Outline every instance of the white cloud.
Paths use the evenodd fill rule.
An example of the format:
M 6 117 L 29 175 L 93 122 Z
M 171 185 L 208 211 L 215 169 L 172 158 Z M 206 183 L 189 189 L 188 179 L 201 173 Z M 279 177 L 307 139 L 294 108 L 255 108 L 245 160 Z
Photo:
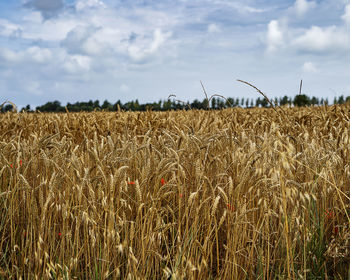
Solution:
M 52 57 L 52 53 L 51 52 L 49 49 L 40 48 L 36 46 L 34 46 L 27 49 L 26 53 L 29 58 L 38 63 L 45 63 L 49 61 Z
M 221 31 L 220 27 L 216 24 L 212 24 L 214 23 L 210 24 L 209 23 L 207 30 L 209 33 L 216 33 L 221 32 Z
M 282 48 L 286 51 L 291 50 L 296 50 L 301 52 L 320 53 L 338 53 L 346 50 L 350 50 L 350 34 L 345 25 L 341 25 L 319 26 L 315 25 L 305 28 L 295 26 L 295 21 L 291 20 L 291 13 L 287 13 L 277 20 L 273 20 L 268 24 L 266 36 L 267 38 L 266 43 L 267 51 L 272 52 Z M 292 11 L 296 12 L 298 16 L 302 16 L 311 9 L 317 6 L 316 1 L 296 0 L 292 8 Z M 345 11 L 342 18 L 345 23 L 350 25 L 350 4 L 345 6 Z M 291 26 L 286 25 L 290 21 Z
M 65 48 L 70 54 L 79 54 L 92 56 L 101 55 L 115 55 L 117 54 L 130 57 L 135 62 L 141 62 L 148 57 L 153 55 L 159 51 L 159 50 L 171 36 L 171 32 L 163 32 L 160 28 L 156 28 L 151 37 L 147 34 L 139 34 L 132 32 L 127 32 L 112 28 L 108 26 L 103 27 L 85 26 L 78 26 L 67 34 L 66 38 L 61 42 L 61 46 Z M 141 32 L 146 33 L 146 30 L 140 30 Z
M 65 63 L 63 65 L 63 69 L 67 71 L 68 73 L 72 74 L 76 74 L 82 72 L 86 72 L 90 70 L 91 65 L 91 61 L 90 57 L 81 55 L 74 55 L 70 56 L 67 56 Z
M 342 17 L 342 18 L 347 25 L 350 25 L 350 4 L 349 4 L 345 6 L 345 11 Z
M 248 6 L 244 6 L 243 5 L 242 10 L 250 13 L 263 13 L 271 10 L 273 8 L 269 8 L 261 9 L 257 8 Z
M 143 63 L 148 58 L 155 55 L 167 42 L 171 35 L 171 27 L 177 22 L 164 12 L 145 9 L 135 9 L 131 12 L 120 8 L 116 17 L 116 11 L 109 9 L 83 9 L 65 30 L 68 30 L 62 39 L 60 45 L 71 54 L 105 57 L 110 57 L 114 60 L 119 57 L 128 58 L 137 63 Z M 51 20 L 47 23 L 52 25 L 55 21 L 57 25 L 62 25 L 64 13 L 58 18 Z M 89 5 L 98 5 L 103 2 L 92 0 Z M 170 53 L 167 49 L 162 53 Z M 85 4 L 90 2 L 84 2 Z
M 63 8 L 64 6 L 64 1 L 62 0 L 28 0 L 24 5 L 25 7 L 33 9 L 39 11 L 45 19 L 47 19 L 57 15 Z
M 272 52 L 277 50 L 278 48 L 279 47 L 283 45 L 283 38 L 284 40 L 283 32 L 278 21 L 277 20 L 273 20 L 268 23 L 267 37 L 267 48 L 268 52 Z
M 27 91 L 32 94 L 35 95 L 41 95 L 42 93 L 42 91 L 40 87 L 40 83 L 37 81 L 28 81 L 25 85 L 26 91 Z
M 315 73 L 319 72 L 317 68 L 314 64 L 314 63 L 307 61 L 309 62 L 305 62 L 302 67 L 302 70 L 307 73 Z
M 160 28 L 158 28 L 154 31 L 153 36 L 153 40 L 151 44 L 150 49 L 149 48 L 150 53 L 153 53 L 157 51 L 165 42 L 171 35 L 171 32 L 165 33 L 164 34 Z
M 236 10 L 240 13 L 263 13 L 274 9 L 273 7 L 261 8 L 257 8 L 250 6 L 246 5 L 246 4 L 245 0 L 244 2 L 237 1 L 233 2 L 232 0 L 227 1 L 219 0 L 214 0 L 216 1 L 211 1 L 216 5 L 220 5 L 225 7 L 230 7 Z
M 126 91 L 127 93 L 130 89 L 130 87 L 128 85 L 124 84 L 123 83 L 120 87 L 120 90 L 125 93 Z
M 21 26 L 10 22 L 8 20 L 0 18 L 0 36 L 13 37 L 20 37 L 22 30 Z
M 348 48 L 349 29 L 344 25 L 349 23 L 350 13 L 345 6 L 350 0 L 327 0 L 323 1 L 311 0 L 274 1 L 212 0 L 147 1 L 143 0 L 130 1 L 78 0 L 19 0 L 29 3 L 28 9 L 13 11 L 4 11 L 0 20 L 0 86 L 5 94 L 18 92 L 18 99 L 27 98 L 28 102 L 43 103 L 52 100 L 56 96 L 63 102 L 73 99 L 85 100 L 96 96 L 96 91 L 101 92 L 100 99 L 115 98 L 115 85 L 123 98 L 157 99 L 170 89 L 186 98 L 202 97 L 198 81 L 214 79 L 219 82 L 211 88 L 228 97 L 232 91 L 231 73 L 238 77 L 247 76 L 268 88 L 269 84 L 268 78 L 280 73 L 275 93 L 285 90 L 289 80 L 298 79 L 293 76 L 295 69 L 313 74 L 320 68 L 324 76 L 327 72 L 339 76 L 346 82 L 346 64 L 349 59 Z M 318 60 L 305 51 L 313 53 L 322 52 L 322 60 Z M 29 81 L 39 82 L 40 88 L 35 83 L 20 89 L 18 84 L 27 85 Z M 263 55 L 262 40 L 271 55 Z M 6 70 L 12 73 L 8 79 L 1 73 Z M 35 93 L 42 91 L 42 97 L 35 100 Z M 137 96 L 136 92 L 144 92 L 144 96 Z M 137 83 L 128 83 L 133 79 L 137 79 Z M 321 89 L 327 82 L 323 78 Z M 318 75 L 307 75 L 316 79 Z M 310 27 L 310 22 L 318 27 Z M 216 40 L 207 40 L 214 36 Z M 219 65 L 214 70 L 212 65 Z M 159 77 L 155 84 L 154 77 Z M 338 25 L 331 29 L 332 24 Z
M 76 54 L 87 54 L 92 55 L 99 54 L 102 50 L 102 46 L 94 39 L 93 35 L 97 32 L 97 28 L 90 26 L 83 26 L 79 25 L 69 32 L 66 37 L 61 43 L 62 46 L 66 48 L 69 53 Z
M 298 16 L 302 16 L 303 15 L 311 9 L 315 7 L 316 5 L 317 4 L 313 1 L 301 0 L 296 0 L 294 6 L 296 12 Z
M 302 51 L 319 52 L 330 51 L 335 50 L 337 51 L 342 50 L 349 49 L 350 45 L 350 41 L 349 34 L 344 30 L 338 27 L 333 26 L 322 28 L 318 26 L 313 26 L 304 33 L 304 34 L 298 37 L 293 41 L 293 45 L 298 49 Z
M 131 59 L 137 62 L 137 61 L 141 61 L 147 57 L 156 53 L 169 37 L 171 37 L 171 32 L 163 33 L 161 29 L 159 28 L 158 28 L 154 30 L 153 35 L 151 42 L 146 38 L 136 39 L 134 43 L 133 41 L 128 48 L 128 53 Z
M 105 6 L 105 5 L 102 1 L 96 0 L 79 0 L 75 5 L 75 7 L 77 11 L 81 11 L 85 9 L 96 8 L 104 8 Z
M 82 24 L 82 21 L 80 19 L 65 15 L 46 21 L 42 22 L 37 16 L 38 14 L 34 12 L 31 16 L 26 17 L 26 18 L 22 25 L 22 38 L 29 40 L 38 40 L 42 41 L 55 43 L 59 42 L 65 38 L 69 32 L 77 26 Z
M 11 63 L 29 62 L 40 63 L 45 63 L 49 61 L 52 57 L 52 54 L 50 50 L 45 48 L 41 48 L 36 46 L 33 46 L 23 51 L 15 51 L 5 48 L 0 49 L 0 57 L 4 60 Z
M 20 60 L 20 56 L 15 52 L 7 48 L 0 48 L 0 56 L 2 59 L 3 60 L 9 62 L 16 62 Z

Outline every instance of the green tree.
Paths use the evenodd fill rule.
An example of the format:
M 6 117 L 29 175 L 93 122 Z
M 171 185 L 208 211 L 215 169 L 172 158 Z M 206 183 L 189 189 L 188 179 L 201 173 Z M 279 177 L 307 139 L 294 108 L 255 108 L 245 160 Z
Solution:
M 118 111 L 118 107 L 119 107 L 121 111 L 123 109 L 123 105 L 121 101 L 119 99 L 113 106 L 112 110 L 114 111 Z
M 241 107 L 245 106 L 244 105 L 244 98 L 242 98 L 241 101 Z
M 5 106 L 1 108 L 1 112 L 8 112 L 13 110 L 13 106 L 10 104 L 9 104 L 5 105 Z
M 191 108 L 196 109 L 202 109 L 202 103 L 197 99 L 196 99 L 190 104 Z
M 21 109 L 21 112 L 31 112 L 31 109 L 29 104 L 27 105 Z
M 101 107 L 103 110 L 110 111 L 113 109 L 113 105 L 106 100 L 105 100 L 102 105 Z
M 307 95 L 303 94 L 298 94 L 300 95 L 296 95 L 293 101 L 294 106 L 302 107 L 303 106 L 309 106 L 311 102 L 310 103 L 310 99 Z
M 239 98 L 236 98 L 235 103 L 234 107 L 235 105 L 235 107 L 238 106 L 239 106 Z
M 207 99 L 205 97 L 202 102 L 202 108 L 206 110 L 208 109 L 208 104 L 209 104 Z
M 313 96 L 310 101 L 310 104 L 313 105 L 319 105 L 319 99 Z
M 225 104 L 224 100 L 220 99 L 218 99 L 217 102 L 217 107 L 218 109 L 222 109 L 225 108 Z
M 338 99 L 338 104 L 344 104 L 345 102 L 344 96 L 342 94 Z
M 235 102 L 233 98 L 229 97 L 228 99 L 227 97 L 226 106 L 229 107 L 233 107 L 234 106 L 234 102 Z
M 282 99 L 280 99 L 279 104 L 280 102 L 280 106 L 286 105 L 290 104 L 290 98 L 289 97 L 285 95 L 285 96 L 282 97 Z
M 102 109 L 100 107 L 99 100 L 97 100 L 93 102 L 93 108 L 96 109 Z
M 259 96 L 256 100 L 255 106 L 258 107 L 260 107 L 261 103 L 261 100 Z
M 268 107 L 269 103 L 268 102 L 264 97 L 261 101 L 261 106 L 265 108 Z
M 42 112 L 64 112 L 65 110 L 65 108 L 61 106 L 61 103 L 57 100 L 53 102 L 48 102 L 45 104 L 41 106 L 36 107 L 36 110 L 38 110 Z
M 212 109 L 216 109 L 217 107 L 217 100 L 214 96 L 211 100 L 211 107 Z
M 163 110 L 167 111 L 171 110 L 171 102 L 169 99 L 163 102 Z

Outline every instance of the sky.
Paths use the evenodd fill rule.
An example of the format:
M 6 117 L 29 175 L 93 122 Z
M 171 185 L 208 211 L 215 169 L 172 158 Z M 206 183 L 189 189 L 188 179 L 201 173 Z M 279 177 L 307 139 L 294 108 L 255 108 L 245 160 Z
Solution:
M 118 100 L 125 102 L 138 99 L 140 103 L 166 100 L 171 93 L 182 101 L 204 100 L 204 94 L 199 81 L 202 81 L 208 94 L 219 94 L 226 97 L 253 98 L 261 97 L 254 89 L 235 80 L 240 79 L 250 82 L 271 98 L 287 95 L 293 97 L 299 92 L 299 81 L 303 78 L 303 94 L 332 99 L 336 96 L 350 96 L 350 0 L 230 0 L 76 0 L 0 0 L 0 103 L 9 100 L 21 107 L 29 104 L 33 107 L 58 99 L 62 104 L 93 100 L 107 101 L 114 103 Z

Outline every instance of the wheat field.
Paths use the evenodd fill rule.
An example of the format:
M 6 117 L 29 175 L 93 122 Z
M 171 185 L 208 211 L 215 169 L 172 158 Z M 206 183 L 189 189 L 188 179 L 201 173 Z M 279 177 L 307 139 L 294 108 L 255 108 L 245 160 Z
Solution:
M 0 113 L 0 278 L 7 279 L 350 279 L 350 105 L 305 108 L 259 109 L 228 109 L 219 111 L 121 112 L 67 113 L 63 114 L 21 113 Z

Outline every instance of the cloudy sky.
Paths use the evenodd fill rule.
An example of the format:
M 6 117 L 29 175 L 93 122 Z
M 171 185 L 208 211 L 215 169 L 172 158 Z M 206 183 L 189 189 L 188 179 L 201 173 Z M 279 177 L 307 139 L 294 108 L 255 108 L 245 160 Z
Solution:
M 204 98 L 200 83 L 202 79 L 209 95 L 215 93 L 230 97 L 258 98 L 258 93 L 235 79 L 241 79 L 251 82 L 271 97 L 298 94 L 300 79 L 304 81 L 303 93 L 333 100 L 333 96 L 350 95 L 350 0 L 186 0 L 7 0 L 0 2 L 0 103 L 8 99 L 20 106 L 28 104 L 34 107 L 56 99 L 63 103 L 98 99 L 102 102 L 106 99 L 113 103 L 119 99 L 123 102 L 138 99 L 141 103 L 165 100 L 171 93 L 185 101 Z

